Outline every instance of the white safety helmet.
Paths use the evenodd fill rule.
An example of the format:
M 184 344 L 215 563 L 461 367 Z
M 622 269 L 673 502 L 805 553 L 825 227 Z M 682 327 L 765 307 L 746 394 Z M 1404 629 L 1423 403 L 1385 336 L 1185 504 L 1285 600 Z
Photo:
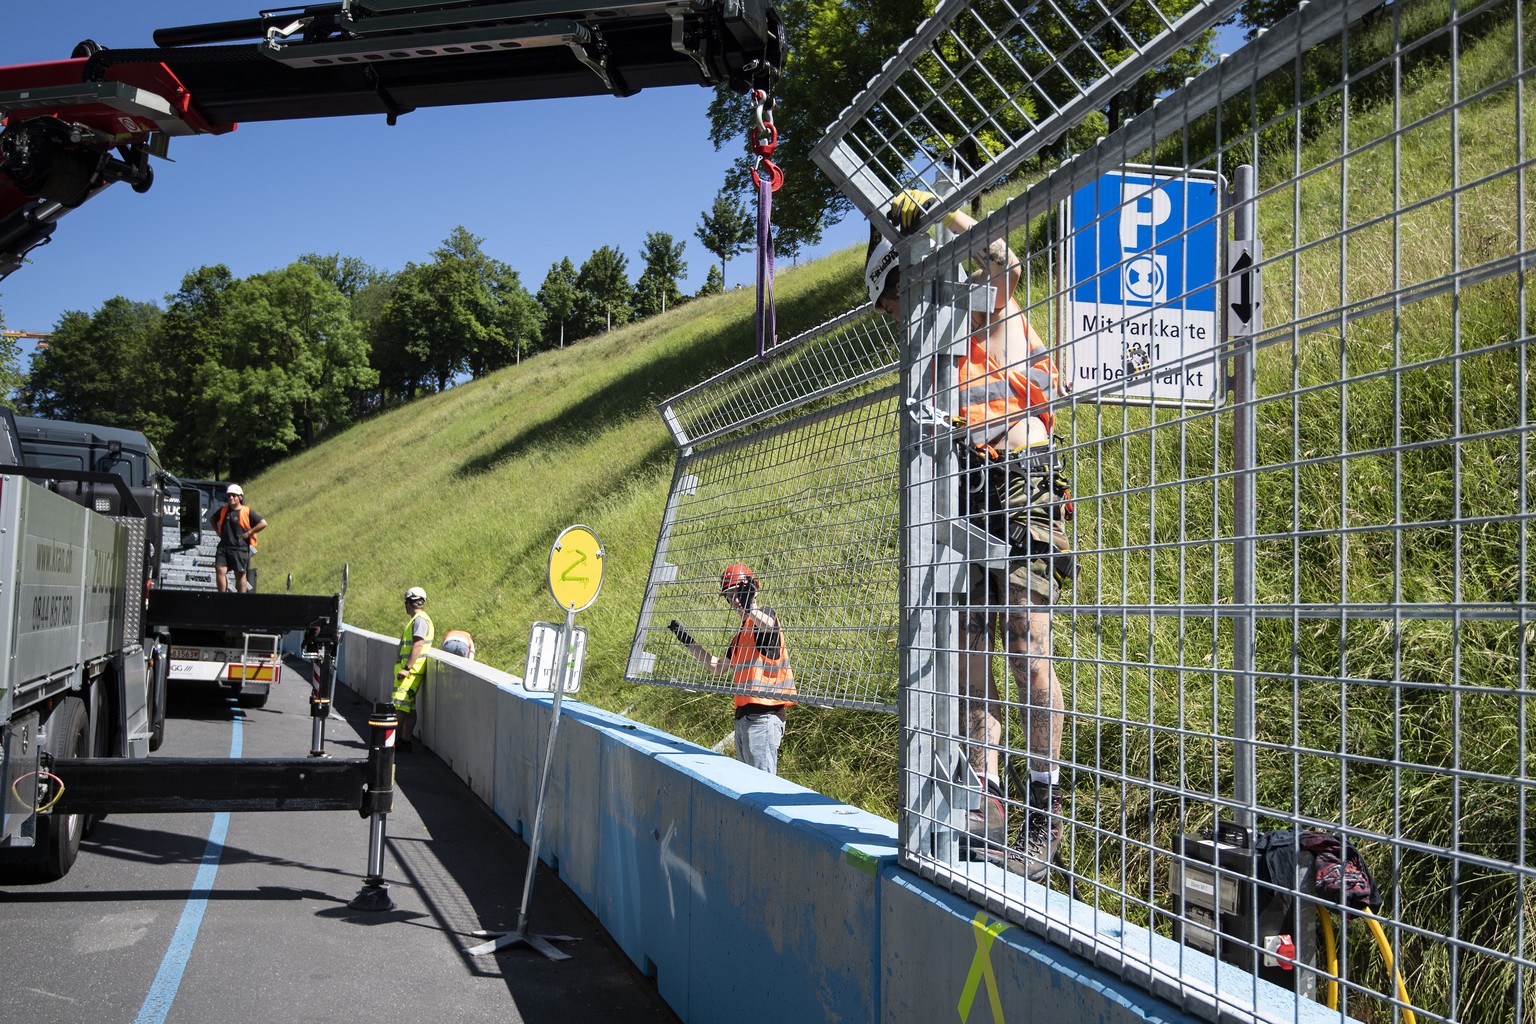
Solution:
M 866 265 L 865 278 L 870 301 L 877 302 L 885 291 L 893 273 L 899 271 L 900 254 L 889 240 L 881 237 L 875 245 L 870 249 Z
M 424 604 L 426 601 L 426 593 L 421 587 L 413 586 L 407 589 L 404 596 L 405 602 L 409 604 Z
M 239 484 L 231 483 L 226 487 L 226 495 L 231 494 L 238 495 L 243 497 L 243 489 Z

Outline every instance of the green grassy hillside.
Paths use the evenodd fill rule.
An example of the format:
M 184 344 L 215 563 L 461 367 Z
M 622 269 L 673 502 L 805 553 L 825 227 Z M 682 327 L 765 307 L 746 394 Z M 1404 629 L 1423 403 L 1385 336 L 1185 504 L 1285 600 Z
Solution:
M 403 626 L 400 596 L 409 584 L 425 586 L 436 628 L 464 627 L 474 633 L 481 660 L 521 674 L 532 621 L 564 621 L 547 590 L 546 571 L 551 544 L 564 526 L 584 522 L 603 540 L 607 554 L 603 593 L 577 620 L 590 631 L 582 699 L 712 747 L 731 730 L 730 699 L 622 681 L 672 473 L 676 451 L 654 407 L 661 401 L 755 353 L 754 290 L 745 288 L 694 303 L 504 370 L 368 421 L 245 484 L 252 505 L 270 520 L 257 562 L 267 587 L 280 586 L 290 572 L 296 592 L 335 592 L 348 566 L 347 622 L 393 636 Z M 780 762 L 782 775 L 894 817 L 896 728 L 891 715 L 802 708 L 797 713 Z M 796 334 L 858 304 L 862 251 L 851 250 L 777 275 L 780 336 Z

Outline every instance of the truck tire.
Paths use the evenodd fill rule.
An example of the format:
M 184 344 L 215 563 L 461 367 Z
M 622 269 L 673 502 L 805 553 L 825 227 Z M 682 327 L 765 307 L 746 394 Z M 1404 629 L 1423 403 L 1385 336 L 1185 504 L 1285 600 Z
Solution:
M 41 816 L 39 820 L 38 841 L 34 849 L 42 850 L 41 871 L 46 880 L 55 880 L 63 877 L 75 862 L 84 830 L 85 816 L 78 814 Z M 89 749 L 89 722 L 84 702 L 76 697 L 67 697 L 58 705 L 48 719 L 48 747 L 56 758 L 76 758 L 87 756 Z
M 5 855 L 0 861 L 0 878 L 19 881 L 52 881 L 62 878 L 75 862 L 86 824 L 85 817 L 79 814 L 61 815 L 38 815 L 34 847 L 2 851 Z M 53 711 L 45 722 L 46 738 L 45 749 L 58 758 L 76 758 L 86 756 L 89 749 L 90 735 L 88 716 L 84 703 L 77 697 L 66 697 Z
M 240 707 L 256 709 L 263 708 L 267 703 L 269 697 L 270 691 L 259 693 L 242 693 L 237 697 Z

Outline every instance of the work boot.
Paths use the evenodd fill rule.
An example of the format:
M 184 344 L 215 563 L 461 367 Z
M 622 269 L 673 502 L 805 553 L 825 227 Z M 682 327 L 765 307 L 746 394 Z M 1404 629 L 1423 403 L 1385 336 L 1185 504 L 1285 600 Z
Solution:
M 1030 871 L 1032 866 L 1023 852 L 1009 846 L 1007 820 L 1001 792 L 995 784 L 988 780 L 981 796 L 980 806 L 967 812 L 967 831 L 960 836 L 959 853 L 962 858 L 974 861 L 983 860 L 1017 874 L 1035 877 Z
M 989 780 L 985 784 L 978 806 L 967 811 L 966 832 L 960 836 L 960 857 L 970 860 L 989 860 L 998 864 L 1007 848 L 1006 816 L 1001 795 L 996 785 Z
M 1027 860 L 1026 876 L 1032 881 L 1045 882 L 1048 866 L 1055 860 L 1060 845 L 1063 802 L 1059 789 L 1046 782 L 1030 781 L 1028 788 L 1028 810 L 1023 828 L 1016 841 L 1017 847 Z

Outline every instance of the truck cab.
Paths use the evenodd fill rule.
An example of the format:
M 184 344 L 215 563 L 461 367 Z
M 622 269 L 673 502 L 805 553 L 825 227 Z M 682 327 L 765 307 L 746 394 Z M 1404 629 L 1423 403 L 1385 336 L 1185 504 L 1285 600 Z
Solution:
M 197 527 L 190 517 L 180 515 L 183 485 L 164 469 L 154 444 L 141 432 L 121 428 L 16 415 L 13 421 L 22 464 L 35 470 L 60 470 L 62 475 L 47 482 L 50 489 L 103 515 L 143 517 L 148 540 L 146 578 L 158 585 L 165 550 L 196 546 L 198 540 L 188 534 Z M 113 484 L 70 477 L 76 474 L 107 474 L 123 480 L 127 492 Z

